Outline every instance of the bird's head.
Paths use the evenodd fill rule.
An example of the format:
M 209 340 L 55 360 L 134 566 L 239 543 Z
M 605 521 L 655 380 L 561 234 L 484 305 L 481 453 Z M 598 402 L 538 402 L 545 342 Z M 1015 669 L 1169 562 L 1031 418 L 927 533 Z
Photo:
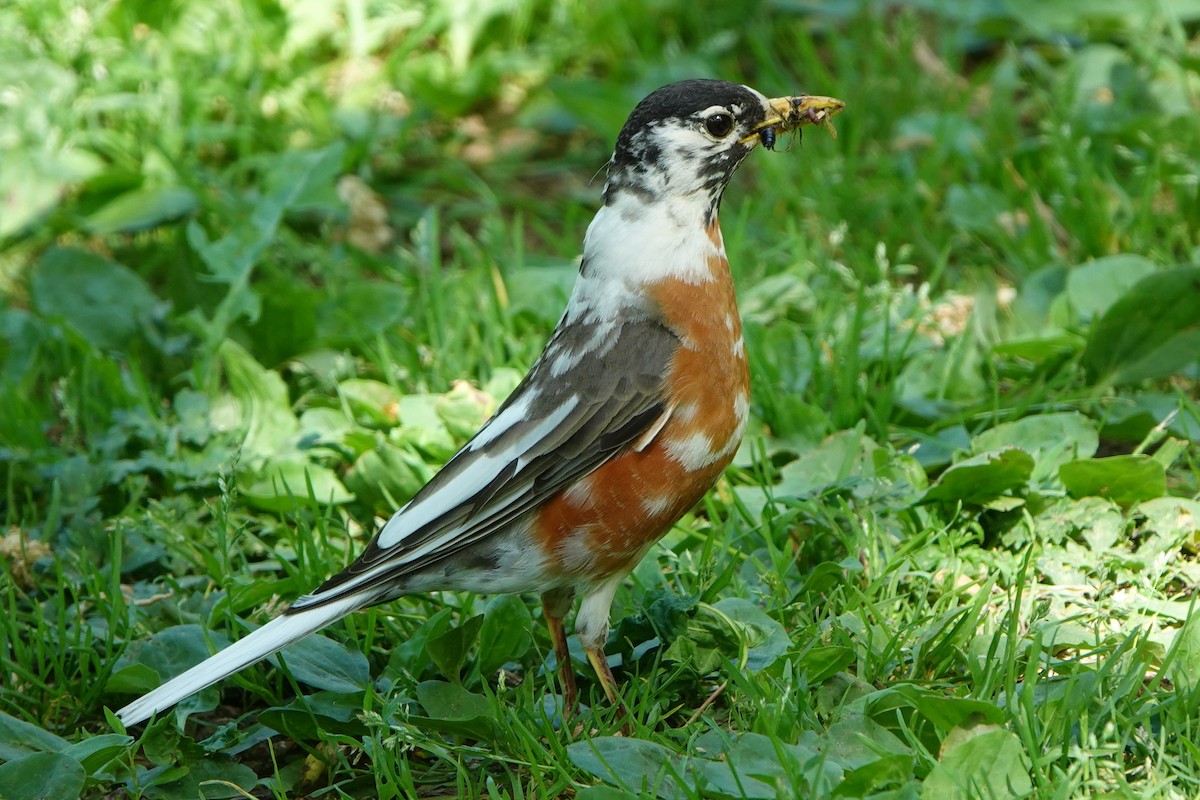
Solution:
M 718 80 L 696 79 L 669 84 L 651 93 L 633 110 L 620 133 L 611 159 L 604 195 L 606 205 L 625 200 L 647 204 L 675 200 L 701 201 L 710 217 L 717 209 L 724 189 L 739 164 L 759 143 L 772 147 L 776 133 L 796 129 L 805 124 L 821 124 L 843 107 L 843 102 L 828 97 L 800 96 L 770 99 L 746 86 Z

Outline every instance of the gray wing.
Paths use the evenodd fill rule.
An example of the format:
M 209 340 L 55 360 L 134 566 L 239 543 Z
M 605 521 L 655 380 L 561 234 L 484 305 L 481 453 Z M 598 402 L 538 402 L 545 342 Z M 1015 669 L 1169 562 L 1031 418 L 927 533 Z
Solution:
M 291 609 L 297 611 L 359 594 L 369 597 L 362 605 L 384 599 L 397 582 L 491 536 L 597 468 L 636 441 L 666 412 L 663 383 L 679 338 L 658 320 L 643 315 L 602 326 L 563 319 L 537 363 L 499 410 L 444 468 L 381 528 L 358 559 L 311 594 L 299 599 Z

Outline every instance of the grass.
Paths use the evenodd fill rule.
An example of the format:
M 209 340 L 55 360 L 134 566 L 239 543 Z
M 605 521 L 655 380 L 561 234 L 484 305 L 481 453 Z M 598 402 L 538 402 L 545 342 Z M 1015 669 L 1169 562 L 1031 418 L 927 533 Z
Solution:
M 0 797 L 638 797 L 1192 797 L 1200 787 L 1200 617 L 1193 613 L 1200 492 L 1197 330 L 1200 326 L 1200 149 L 1196 10 L 1191 3 L 1023 4 L 686 4 L 482 3 L 287 5 L 265 3 L 51 4 L 19 1 L 1 8 L 0 293 L 0 456 L 5 534 L 0 544 Z M 552 649 L 533 598 L 417 595 L 359 614 L 194 698 L 146 728 L 123 732 L 110 710 L 263 621 L 353 558 L 377 523 L 434 473 L 516 383 L 561 313 L 612 139 L 634 102 L 661 83 L 698 74 L 738 79 L 769 93 L 803 90 L 845 99 L 836 141 L 815 131 L 788 152 L 756 154 L 733 181 L 721 213 L 753 363 L 753 425 L 737 460 L 704 503 L 672 529 L 618 592 L 609 652 L 630 715 L 622 720 L 607 706 L 580 651 L 572 653 L 587 706 L 577 725 L 560 725 Z

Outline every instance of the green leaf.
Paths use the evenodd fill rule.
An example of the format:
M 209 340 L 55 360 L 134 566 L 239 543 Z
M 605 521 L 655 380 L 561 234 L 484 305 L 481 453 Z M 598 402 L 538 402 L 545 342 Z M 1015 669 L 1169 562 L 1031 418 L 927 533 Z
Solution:
M 514 315 L 526 312 L 545 322 L 552 323 L 561 315 L 563 307 L 569 297 L 579 271 L 578 263 L 572 262 L 566 263 L 556 262 L 543 265 L 511 269 L 504 277 L 509 299 L 509 313 Z
M 644 740 L 625 737 L 598 737 L 574 743 L 567 747 L 567 754 L 577 767 L 624 790 L 634 792 L 644 797 L 656 794 L 661 797 L 670 797 L 678 794 L 679 757 L 662 745 Z
M 851 664 L 857 659 L 855 653 L 851 648 L 839 645 L 814 647 L 804 652 L 797 660 L 797 670 L 807 676 L 808 684 L 814 686 L 822 683 Z
M 733 621 L 740 631 L 746 650 L 745 669 L 758 670 L 767 668 L 782 656 L 789 649 L 791 642 L 783 625 L 771 617 L 759 606 L 748 600 L 736 597 L 728 597 L 719 601 L 715 607 Z
M 687 777 L 705 788 L 705 797 L 731 797 L 746 800 L 770 800 L 787 796 L 787 789 L 797 786 L 799 781 L 763 771 L 761 758 L 746 758 L 744 753 L 738 752 L 727 753 L 726 760 L 716 761 L 689 758 L 686 763 L 689 773 Z
M 1035 483 L 1049 477 L 1057 477 L 1058 466 L 1070 460 L 1091 457 L 1099 448 L 1099 436 L 1094 422 L 1076 411 L 1029 416 L 1009 423 L 1002 423 L 975 436 L 970 444 L 973 453 L 999 451 L 1008 446 L 1016 447 L 1033 456 L 1036 466 L 1031 478 Z
M 1139 503 L 1134 512 L 1145 520 L 1140 525 L 1140 535 L 1144 543 L 1142 547 L 1153 553 L 1169 553 L 1175 558 L 1179 549 L 1186 548 L 1194 552 L 1200 545 L 1200 501 L 1176 497 L 1161 497 Z
M 460 671 L 470 648 L 478 636 L 484 620 L 483 614 L 468 619 L 461 624 L 429 639 L 426 644 L 426 648 L 437 667 L 445 677 L 457 682 L 460 677 Z
M 103 163 L 98 157 L 77 148 L 55 154 L 43 153 L 37 158 L 6 158 L 4 168 L 0 173 L 0 195 L 3 199 L 2 213 L 0 213 L 0 238 L 5 238 L 21 232 L 59 204 L 60 198 L 76 183 L 101 170 Z
M 577 800 L 641 800 L 639 795 L 631 793 L 611 787 L 605 786 L 588 786 L 579 789 L 576 793 Z
M 263 368 L 242 346 L 230 340 L 221 343 L 218 353 L 230 390 L 229 394 L 218 399 L 211 412 L 213 423 L 217 428 L 241 431 L 243 457 L 253 464 L 261 464 L 267 457 L 278 453 L 297 431 L 299 424 L 289 401 L 287 386 L 277 372 Z M 302 483 L 294 489 L 301 489 Z
M 175 677 L 229 644 L 228 638 L 219 632 L 209 631 L 197 624 L 184 624 L 166 628 L 152 635 L 148 639 L 131 643 L 117 662 L 118 667 L 134 664 L 140 664 L 153 669 L 161 682 Z M 208 643 L 211 639 L 212 648 Z
M 928 469 L 938 468 L 950 464 L 956 453 L 969 449 L 971 439 L 966 429 L 959 424 L 932 432 L 922 431 L 911 432 L 914 443 L 909 452 L 915 457 L 921 467 Z
M 459 446 L 437 412 L 438 396 L 430 394 L 417 394 L 400 396 L 398 403 L 399 415 L 399 427 L 391 432 L 389 440 L 398 445 L 410 445 L 436 462 L 443 463 L 453 456 Z
M 981 505 L 1009 492 L 1021 489 L 1027 485 L 1034 468 L 1034 459 L 1027 453 L 1017 447 L 982 453 L 954 464 L 941 475 L 936 484 L 926 491 L 923 502 L 960 502 L 971 505 Z
M 823 440 L 818 446 L 802 453 L 800 457 L 780 469 L 780 482 L 774 491 L 776 497 L 809 497 L 831 488 L 846 485 L 851 479 L 869 479 L 875 477 L 875 466 L 872 456 L 879 448 L 875 441 L 865 434 L 861 427 L 837 432 Z
M 245 798 L 259 781 L 254 770 L 246 765 L 238 763 L 227 757 L 211 756 L 205 759 L 189 760 L 185 774 L 169 782 L 157 782 L 151 787 L 147 787 L 144 797 L 160 800 L 224 800 L 228 798 Z
M 320 504 L 340 505 L 351 502 L 355 497 L 342 483 L 332 469 L 308 461 L 300 454 L 276 458 L 269 458 L 256 472 L 239 475 L 239 490 L 247 502 L 261 509 L 276 511 L 288 511 L 307 505 L 310 499 Z
M 860 767 L 846 771 L 836 790 L 836 796 L 850 798 L 869 797 L 873 800 L 916 800 L 920 795 L 918 785 L 914 778 L 914 758 L 909 755 L 892 755 L 881 757 Z M 892 791 L 878 791 L 882 788 L 896 786 L 903 787 Z
M 72 248 L 53 248 L 42 257 L 31 278 L 33 307 L 44 317 L 60 320 L 84 339 L 102 349 L 117 349 L 123 347 L 140 331 L 142 326 L 152 315 L 159 301 L 139 275 L 123 265 L 88 252 Z
M 519 595 L 497 595 L 487 604 L 479 634 L 479 668 L 484 676 L 490 676 L 505 663 L 518 660 L 527 653 L 532 643 L 533 619 L 526 604 Z
M 424 621 L 409 637 L 393 646 L 385 674 L 392 675 L 402 672 L 407 672 L 419 679 L 432 663 L 426 644 L 430 638 L 435 638 L 451 627 L 451 609 L 443 608 Z
M 284 706 L 274 707 L 263 712 L 258 717 L 258 722 L 274 731 L 278 731 L 299 740 L 315 740 L 332 735 L 341 735 L 358 738 L 366 734 L 367 728 L 359 718 L 362 713 L 362 696 L 356 692 L 339 692 L 317 691 L 310 694 L 297 696 Z
M 400 407 L 400 395 L 393 387 L 380 381 L 358 378 L 351 378 L 338 383 L 338 395 L 360 425 L 376 428 L 389 428 L 397 424 Z
M 250 271 L 261 253 L 274 239 L 285 212 L 322 184 L 332 189 L 336 175 L 340 169 L 345 148 L 340 142 L 322 149 L 310 151 L 291 151 L 259 161 L 268 170 L 264 180 L 266 189 L 251 212 L 240 217 L 240 224 L 216 242 L 209 241 L 199 226 L 191 225 L 188 232 L 189 242 L 203 260 L 213 277 L 222 283 L 244 287 Z
M 1102 3 L 1077 3 L 1071 2 L 1047 3 L 1036 0 L 1002 0 L 1000 6 L 1037 36 L 1045 38 L 1057 34 L 1076 34 L 1090 22 L 1095 23 L 1103 20 L 1124 21 L 1135 24 L 1148 15 L 1149 9 L 1138 0 L 1108 0 Z
M 1098 259 L 1075 267 L 1067 275 L 1066 294 L 1072 306 L 1085 321 L 1100 316 L 1130 290 L 1139 280 L 1156 271 L 1155 264 L 1142 256 L 1129 254 L 1119 254 Z
M 1108 399 L 1104 412 L 1102 433 L 1106 439 L 1114 439 L 1139 444 L 1161 423 L 1167 432 L 1200 443 L 1200 407 L 1175 395 L 1164 392 L 1133 392 Z
M 370 682 L 369 667 L 366 657 L 357 649 L 337 642 L 321 634 L 313 634 L 294 643 L 272 658 L 275 663 L 281 658 L 296 679 L 314 688 L 344 694 L 360 692 L 368 688 Z
M 415 453 L 404 447 L 397 447 L 387 443 L 381 443 L 376 447 L 361 454 L 345 477 L 345 485 L 359 500 L 382 512 L 389 513 L 395 510 L 395 504 L 402 504 L 411 498 L 434 475 L 434 470 Z
M 895 140 L 901 143 L 911 142 L 933 145 L 967 159 L 977 161 L 979 156 L 985 152 L 985 141 L 983 132 L 965 114 L 954 112 L 921 111 L 902 118 L 895 123 Z
M 972 184 L 966 185 L 956 184 L 951 186 L 947 192 L 945 203 L 945 210 L 952 224 L 964 231 L 972 233 L 993 233 L 1000 230 L 999 221 L 1002 215 L 1012 210 L 1009 201 L 1002 193 L 992 187 L 980 184 Z
M 0 765 L 0 798 L 7 800 L 78 800 L 86 783 L 86 774 L 82 765 L 75 759 L 60 753 L 34 753 Z
M 441 396 L 436 403 L 437 412 L 453 437 L 464 440 L 474 435 L 495 410 L 498 404 L 494 398 L 465 381 L 456 381 L 450 392 Z
M 1163 465 L 1151 457 L 1139 454 L 1116 456 L 1107 458 L 1079 460 L 1063 464 L 1059 471 L 1060 478 L 1069 493 L 1074 497 L 1100 496 L 1124 506 L 1163 496 L 1166 492 L 1166 474 Z
M 1098 497 L 1087 497 L 1077 500 L 1065 497 L 1057 500 L 1045 508 L 1037 517 L 1039 536 L 1054 544 L 1061 544 L 1068 539 L 1078 536 L 1085 538 L 1098 552 L 1118 539 L 1125 526 L 1124 516 L 1119 508 L 1108 500 Z
M 129 233 L 151 228 L 191 213 L 198 207 L 197 198 L 191 190 L 180 186 L 140 188 L 120 195 L 83 220 L 83 228 L 94 234 Z
M 442 681 L 426 681 L 416 685 L 417 700 L 428 715 L 424 717 L 413 715 L 409 719 L 413 724 L 447 733 L 485 740 L 494 740 L 498 731 L 495 709 L 486 697 L 469 691 L 458 685 Z
M 469 691 L 455 684 L 443 681 L 424 681 L 416 687 L 417 699 L 429 716 L 446 720 L 468 720 L 480 718 L 493 718 L 494 710 L 486 697 Z
M 628 641 L 637 646 L 655 639 L 664 647 L 668 647 L 687 631 L 690 619 L 699 602 L 699 596 L 688 594 L 680 594 L 669 588 L 661 587 L 650 591 L 640 604 L 640 609 L 634 614 L 624 616 L 615 627 L 617 641 Z
M 847 770 L 858 769 L 879 761 L 882 757 L 890 755 L 907 756 L 911 767 L 911 751 L 896 735 L 883 726 L 869 718 L 860 716 L 854 716 L 835 722 L 818 742 L 818 749 L 836 763 Z
M 944 741 L 942 755 L 924 784 L 923 800 L 960 800 L 964 798 L 985 797 L 1000 800 L 1027 796 L 1033 791 L 1029 760 L 1015 734 L 991 725 L 984 725 L 966 729 L 957 729 Z
M 59 752 L 68 747 L 68 741 L 36 725 L 0 712 L 0 761 L 11 761 L 38 752 Z
M 731 741 L 725 731 L 714 731 L 701 737 L 696 743 L 696 750 L 717 757 L 713 760 L 691 758 L 676 767 L 676 774 L 688 780 L 713 789 L 716 797 L 741 797 L 762 800 L 783 796 L 807 797 L 820 794 L 811 790 L 814 786 L 831 787 L 841 781 L 842 768 L 821 754 L 811 745 L 816 737 L 806 733 L 799 745 L 786 744 L 777 738 L 754 733 L 740 734 Z
M 115 693 L 140 694 L 150 690 L 160 685 L 161 679 L 156 670 L 145 664 L 133 663 L 120 666 L 115 669 L 105 685 L 106 692 Z
M 1197 363 L 1200 350 L 1200 267 L 1181 267 L 1155 273 L 1142 279 L 1108 310 L 1095 325 L 1082 359 L 1091 380 L 1116 385 L 1122 385 L 1167 377 L 1189 365 Z
M 972 724 L 1001 724 L 1005 718 L 1005 710 L 992 703 L 948 695 L 943 692 L 910 684 L 900 684 L 873 693 L 867 701 L 873 717 L 886 716 L 891 709 L 909 707 L 914 709 L 942 732 L 947 732 L 954 728 Z
M 1038 364 L 1052 360 L 1058 360 L 1080 349 L 1083 344 L 1082 337 L 1076 333 L 1057 332 L 1010 337 L 992 346 L 992 353 L 999 358 L 1022 360 Z
M 664 653 L 665 657 L 685 664 L 698 674 L 705 675 L 715 672 L 730 661 L 737 663 L 743 659 L 743 639 L 738 627 L 728 616 L 711 605 L 700 603 L 688 623 L 687 634 L 677 638 Z
M 168 766 L 162 765 L 147 770 L 139 776 L 141 784 L 147 791 L 147 795 L 152 791 L 158 792 L 157 787 L 172 784 L 184 778 L 190 771 L 187 766 L 179 765 Z M 150 796 L 161 797 L 162 793 L 158 793 Z
M 316 314 L 316 337 L 319 345 L 337 347 L 367 342 L 396 325 L 402 320 L 409 304 L 410 294 L 398 285 L 382 281 L 360 281 L 347 283 L 337 288 L 337 293 L 324 300 Z
M 79 762 L 89 774 L 95 773 L 115 758 L 126 752 L 130 744 L 134 742 L 134 737 L 122 734 L 110 733 L 93 736 L 74 743 L 65 748 L 61 752 Z
M 205 264 L 212 280 L 229 287 L 209 320 L 204 319 L 199 311 L 195 312 L 204 341 L 205 354 L 211 354 L 226 340 L 229 330 L 236 320 L 244 318 L 253 324 L 261 312 L 261 299 L 251 285 L 251 274 L 263 252 L 275 241 L 278 229 L 287 211 L 321 188 L 332 191 L 335 177 L 342 164 L 344 145 L 337 143 L 320 150 L 301 152 L 293 151 L 259 162 L 267 171 L 265 178 L 266 189 L 249 212 L 239 216 L 236 225 L 217 241 L 210 240 L 202 227 L 193 220 L 186 226 L 188 243 Z

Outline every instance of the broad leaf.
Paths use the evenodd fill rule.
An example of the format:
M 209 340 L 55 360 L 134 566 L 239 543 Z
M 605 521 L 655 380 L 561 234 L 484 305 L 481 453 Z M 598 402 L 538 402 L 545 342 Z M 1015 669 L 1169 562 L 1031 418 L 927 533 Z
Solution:
M 979 722 L 999 725 L 1005 718 L 1005 711 L 993 703 L 967 698 L 956 697 L 934 689 L 930 689 L 912 684 L 899 684 L 873 693 L 868 700 L 868 707 L 875 718 L 886 718 L 892 709 L 907 707 L 913 708 L 941 732 L 946 732 L 954 728 Z
M 517 595 L 498 595 L 487 604 L 479 634 L 479 667 L 485 679 L 506 663 L 520 659 L 529 649 L 532 643 L 533 619 L 525 602 Z
M 459 680 L 461 668 L 471 646 L 478 636 L 484 620 L 483 615 L 477 615 L 462 622 L 459 626 L 453 627 L 438 636 L 430 637 L 426 644 L 429 655 L 444 676 L 456 682 Z
M 924 502 L 961 502 L 966 504 L 981 505 L 1009 492 L 1025 487 L 1034 469 L 1034 459 L 1027 453 L 1017 447 L 982 453 L 954 464 L 942 474 L 936 484 L 925 493 Z
M 75 759 L 60 753 L 35 753 L 0 765 L 0 798 L 7 800 L 78 800 L 83 790 L 86 779 L 86 774 L 81 764 Z
M 127 735 L 109 733 L 88 737 L 63 748 L 62 753 L 78 761 L 88 773 L 92 773 L 100 769 L 117 757 L 128 751 L 129 745 L 133 743 L 134 738 Z
M 949 187 L 945 201 L 945 210 L 951 223 L 961 230 L 972 233 L 995 233 L 1001 231 L 1000 222 L 1001 216 L 1011 211 L 1011 206 L 1007 198 L 999 191 L 989 186 L 981 184 L 956 184 Z
M 737 597 L 727 597 L 718 602 L 715 607 L 733 621 L 741 633 L 746 651 L 745 669 L 758 670 L 768 667 L 786 652 L 790 646 L 791 642 L 783 625 L 768 615 L 757 605 L 746 599 Z
M 86 340 L 103 349 L 120 348 L 137 334 L 142 324 L 149 319 L 158 303 L 157 298 L 139 275 L 126 266 L 85 251 L 72 248 L 54 248 L 45 254 L 32 274 L 31 287 L 34 308 L 44 317 L 60 320 Z
M 339 693 L 351 693 L 363 691 L 368 687 L 370 680 L 367 658 L 359 650 L 337 642 L 321 634 L 312 634 L 289 646 L 279 654 L 272 657 L 273 662 L 281 658 L 296 679 L 314 688 Z
M 38 752 L 59 752 L 68 747 L 68 741 L 48 731 L 41 727 L 0 712 L 0 761 L 11 761 Z
M 486 697 L 469 691 L 458 685 L 442 681 L 426 681 L 415 687 L 418 701 L 427 714 L 423 717 L 414 715 L 408 721 L 422 727 L 447 733 L 483 740 L 494 740 L 497 734 L 496 710 Z
M 976 453 L 995 451 L 1011 446 L 1030 454 L 1035 460 L 1035 469 L 1031 477 L 1036 483 L 1048 477 L 1057 477 L 1058 467 L 1066 461 L 1093 456 L 1099 446 L 1099 436 L 1094 422 L 1077 412 L 1062 412 L 1029 416 L 1012 422 L 999 424 L 975 436 L 971 443 L 971 450 Z
M 642 797 L 674 797 L 679 794 L 677 777 L 679 773 L 680 759 L 673 752 L 659 744 L 639 739 L 623 737 L 599 737 L 570 744 L 566 750 L 572 762 L 581 769 L 624 790 L 635 792 Z
M 245 475 L 239 482 L 240 492 L 247 502 L 259 508 L 274 511 L 287 511 L 308 504 L 310 499 L 317 503 L 339 505 L 353 501 L 354 495 L 341 483 L 333 469 L 307 461 L 300 453 L 284 457 L 267 459 L 260 469 Z
M 1024 797 L 1030 794 L 1033 788 L 1029 773 L 1030 763 L 1016 735 L 1009 731 L 988 725 L 967 729 L 959 729 L 956 736 L 948 736 L 940 760 L 926 780 L 922 797 L 926 800 L 957 800 L 968 797 L 986 797 L 995 800 Z
M 148 788 L 143 796 L 155 800 L 221 800 L 247 797 L 258 781 L 255 771 L 250 767 L 223 756 L 212 756 L 206 759 L 190 760 L 185 774 L 170 782 L 159 782 Z
M 1200 360 L 1200 267 L 1181 267 L 1152 274 L 1141 280 L 1110 308 L 1096 324 L 1083 355 L 1083 362 L 1092 380 L 1119 385 L 1164 378 Z
M 117 662 L 118 666 L 130 664 L 141 664 L 154 670 L 160 681 L 168 680 L 206 659 L 214 652 L 228 645 L 230 641 L 221 633 L 209 631 L 197 624 L 184 624 L 163 629 L 145 640 L 132 643 Z
M 1077 460 L 1063 464 L 1059 472 L 1062 483 L 1073 497 L 1100 496 L 1126 506 L 1138 502 L 1163 496 L 1166 492 L 1166 474 L 1163 465 L 1148 455 L 1124 455 L 1098 459 Z
M 1071 304 L 1085 321 L 1100 316 L 1123 296 L 1140 280 L 1157 271 L 1154 263 L 1142 256 L 1130 254 L 1121 254 L 1102 258 L 1075 267 L 1068 273 L 1066 293 Z
M 219 348 L 219 355 L 229 386 L 230 393 L 216 402 L 212 411 L 213 425 L 242 432 L 243 458 L 259 464 L 266 457 L 276 454 L 298 430 L 299 424 L 290 404 L 287 387 L 278 373 L 263 367 L 240 345 L 227 339 Z M 302 485 L 293 488 L 300 491 Z
M 128 233 L 148 229 L 189 214 L 197 208 L 197 199 L 192 190 L 179 186 L 140 188 L 120 195 L 83 220 L 83 227 L 90 232 L 97 234 Z

